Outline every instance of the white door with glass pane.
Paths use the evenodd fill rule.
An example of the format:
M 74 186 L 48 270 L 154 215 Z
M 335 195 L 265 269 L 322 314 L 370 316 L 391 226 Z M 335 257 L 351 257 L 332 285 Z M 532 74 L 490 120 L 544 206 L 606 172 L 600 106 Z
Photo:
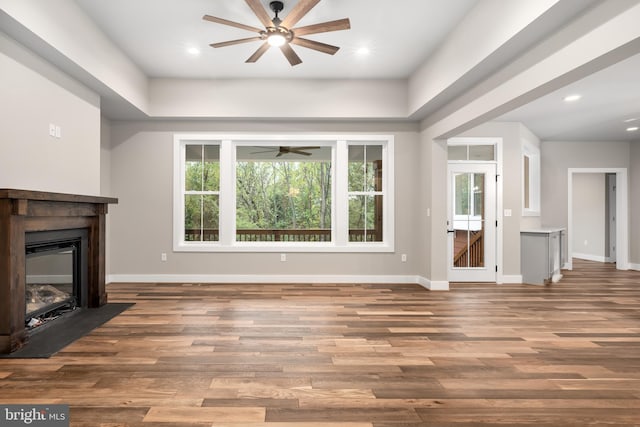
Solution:
M 452 282 L 460 281 L 465 282 L 496 282 L 496 165 L 492 163 L 486 164 L 460 163 L 450 163 L 448 169 L 448 217 L 447 224 L 448 246 L 448 279 Z

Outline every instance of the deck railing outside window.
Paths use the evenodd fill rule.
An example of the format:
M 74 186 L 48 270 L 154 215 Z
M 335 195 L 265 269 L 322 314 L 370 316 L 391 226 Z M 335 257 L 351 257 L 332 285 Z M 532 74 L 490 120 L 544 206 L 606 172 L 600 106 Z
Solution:
M 236 241 L 244 242 L 331 242 L 331 229 L 316 229 L 286 230 L 274 229 L 270 230 L 258 229 L 250 230 L 246 228 L 241 230 L 236 230 Z M 206 229 L 202 231 L 199 229 L 187 229 L 185 232 L 185 241 L 219 241 L 219 229 Z M 349 242 L 375 241 L 377 230 L 366 230 L 353 229 L 349 231 Z

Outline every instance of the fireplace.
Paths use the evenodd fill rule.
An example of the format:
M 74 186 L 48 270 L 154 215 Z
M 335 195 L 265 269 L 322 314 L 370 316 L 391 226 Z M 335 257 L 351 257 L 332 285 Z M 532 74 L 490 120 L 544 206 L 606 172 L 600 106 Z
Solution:
M 25 324 L 28 330 L 32 330 L 65 313 L 74 310 L 79 307 L 87 307 L 86 289 L 88 269 L 87 257 L 88 247 L 88 234 L 86 229 L 64 230 L 26 233 L 25 240 L 26 245 L 25 278 Z
M 64 310 L 80 307 L 89 309 L 103 306 L 107 301 L 105 286 L 105 232 L 108 204 L 118 202 L 113 198 L 7 189 L 0 189 L 0 353 L 10 353 L 28 344 L 30 320 L 41 317 L 54 310 Z

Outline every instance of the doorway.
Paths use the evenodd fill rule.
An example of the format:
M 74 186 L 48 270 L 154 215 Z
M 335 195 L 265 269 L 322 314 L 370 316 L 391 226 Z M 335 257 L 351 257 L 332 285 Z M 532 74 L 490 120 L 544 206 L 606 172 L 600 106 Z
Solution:
M 612 238 L 615 243 L 615 256 L 616 268 L 619 270 L 629 270 L 629 264 L 628 257 L 629 251 L 628 226 L 628 173 L 626 168 L 568 168 L 568 207 L 567 230 L 567 252 L 565 269 L 573 270 L 572 256 L 576 251 L 576 245 L 574 241 L 575 224 L 574 223 L 574 179 L 577 174 L 611 174 L 615 175 L 615 222 L 613 226 L 615 231 Z M 602 206 L 603 212 L 606 207 Z
M 448 275 L 449 281 L 475 282 L 496 282 L 496 163 L 450 163 L 448 169 L 448 216 L 447 221 L 448 245 Z

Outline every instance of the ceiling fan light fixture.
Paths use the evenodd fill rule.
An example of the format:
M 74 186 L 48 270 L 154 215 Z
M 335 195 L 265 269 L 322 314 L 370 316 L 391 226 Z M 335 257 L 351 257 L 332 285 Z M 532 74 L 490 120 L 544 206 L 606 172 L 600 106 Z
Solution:
M 267 36 L 267 42 L 268 42 L 270 46 L 277 47 L 283 46 L 287 41 L 286 37 L 283 34 L 279 33 L 273 33 Z

